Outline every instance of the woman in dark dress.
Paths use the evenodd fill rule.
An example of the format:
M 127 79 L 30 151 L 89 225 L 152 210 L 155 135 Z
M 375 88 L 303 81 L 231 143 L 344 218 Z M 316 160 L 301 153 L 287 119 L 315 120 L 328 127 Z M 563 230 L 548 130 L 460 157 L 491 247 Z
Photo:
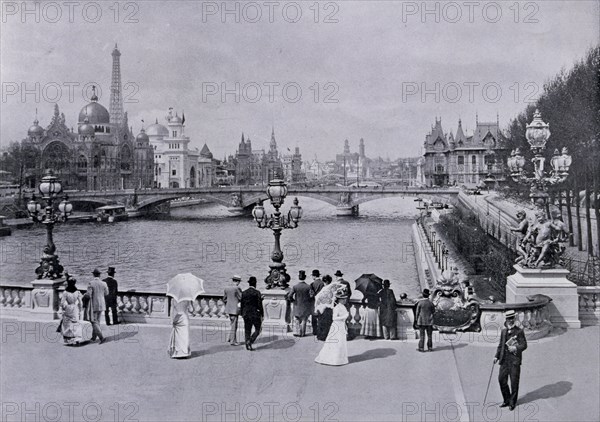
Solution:
M 328 307 L 323 310 L 318 316 L 318 324 L 317 339 L 321 341 L 325 341 L 328 335 L 331 326 L 333 321 L 333 309 Z M 331 276 L 325 275 L 322 279 L 326 287 L 332 282 Z
M 380 322 L 383 332 L 384 339 L 396 340 L 396 334 L 397 319 L 396 308 L 396 299 L 393 290 L 389 288 L 390 286 L 390 281 L 386 279 L 383 283 L 383 289 L 379 292 L 380 304 L 379 312 Z

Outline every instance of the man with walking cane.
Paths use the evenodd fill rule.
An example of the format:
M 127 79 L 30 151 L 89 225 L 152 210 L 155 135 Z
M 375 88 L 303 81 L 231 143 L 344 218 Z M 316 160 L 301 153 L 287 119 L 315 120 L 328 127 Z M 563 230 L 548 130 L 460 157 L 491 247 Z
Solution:
M 520 373 L 522 358 L 522 353 L 527 347 L 526 339 L 523 330 L 515 324 L 516 314 L 514 310 L 505 311 L 506 328 L 502 329 L 500 340 L 495 357 L 494 363 L 500 363 L 500 370 L 498 379 L 503 398 L 503 402 L 500 407 L 508 407 L 512 411 L 515 407 L 517 402 Z M 507 381 L 510 376 L 510 389 Z

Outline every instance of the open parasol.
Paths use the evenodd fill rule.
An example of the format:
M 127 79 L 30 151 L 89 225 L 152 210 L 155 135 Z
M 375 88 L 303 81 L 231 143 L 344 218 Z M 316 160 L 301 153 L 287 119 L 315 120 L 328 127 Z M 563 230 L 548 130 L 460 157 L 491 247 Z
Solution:
M 356 290 L 360 291 L 364 296 L 375 295 L 383 288 L 382 283 L 383 280 L 375 274 L 364 274 L 355 280 L 356 286 Z
M 315 297 L 315 309 L 318 313 L 322 313 L 327 308 L 333 309 L 335 305 L 336 293 L 337 290 L 340 285 L 339 283 L 334 282 L 330 284 L 325 286 L 321 290 Z
M 182 273 L 184 274 L 179 274 L 172 278 L 167 284 L 167 296 L 171 296 L 176 302 L 187 300 L 193 301 L 199 295 L 205 292 L 203 285 L 204 281 L 201 279 L 190 273 Z

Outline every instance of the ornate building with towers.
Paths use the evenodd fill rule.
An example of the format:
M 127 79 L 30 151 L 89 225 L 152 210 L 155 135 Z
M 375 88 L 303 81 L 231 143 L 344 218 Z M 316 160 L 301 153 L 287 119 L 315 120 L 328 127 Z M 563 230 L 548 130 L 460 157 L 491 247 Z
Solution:
M 60 113 L 59 106 L 55 105 L 52 120 L 46 128 L 40 126 L 37 115 L 25 138 L 22 142 L 22 147 L 25 152 L 25 181 L 28 186 L 35 187 L 47 169 L 52 169 L 57 177 L 62 180 L 64 189 L 89 190 L 147 188 L 152 186 L 154 165 L 152 149 L 148 138 L 143 131 L 136 137 L 128 123 L 127 113 L 123 109 L 123 102 L 121 92 L 120 59 L 121 55 L 116 45 L 112 52 L 113 65 L 110 104 L 110 112 L 100 103 L 94 86 L 89 103 L 82 108 L 78 116 L 77 129 L 68 128 L 64 114 Z
M 346 139 L 344 142 L 343 154 L 336 154 L 336 159 L 335 161 L 337 169 L 336 170 L 338 174 L 344 175 L 349 180 L 356 180 L 358 179 L 363 180 L 371 177 L 371 167 L 370 169 L 371 160 L 365 154 L 365 144 L 364 139 L 361 138 L 359 142 L 359 151 L 352 153 L 350 151 L 349 141 Z
M 496 182 L 504 181 L 505 170 L 503 164 L 507 149 L 505 145 L 505 139 L 499 127 L 499 117 L 493 122 L 480 122 L 477 115 L 474 133 L 466 134 L 459 119 L 455 136 L 451 130 L 450 134 L 445 133 L 442 127 L 441 119 L 435 118 L 435 123 L 426 137 L 424 145 L 425 152 L 420 165 L 421 169 L 417 178 L 423 183 L 428 186 L 464 185 L 468 186 L 481 185 L 484 180 L 492 180 Z
M 264 149 L 258 150 L 252 149 L 252 142 L 250 138 L 245 138 L 243 133 L 235 157 L 230 157 L 229 161 L 235 163 L 235 183 L 241 185 L 266 184 L 278 174 L 283 174 L 283 164 L 278 149 L 273 127 L 269 145 L 269 149 L 266 153 Z
M 185 133 L 185 116 L 183 112 L 181 118 L 171 107 L 166 117 L 166 126 L 155 120 L 156 122 L 141 131 L 147 136 L 154 153 L 154 188 L 191 188 L 212 186 L 214 177 L 215 167 L 213 163 L 213 155 L 205 143 L 201 151 L 189 148 L 190 139 Z

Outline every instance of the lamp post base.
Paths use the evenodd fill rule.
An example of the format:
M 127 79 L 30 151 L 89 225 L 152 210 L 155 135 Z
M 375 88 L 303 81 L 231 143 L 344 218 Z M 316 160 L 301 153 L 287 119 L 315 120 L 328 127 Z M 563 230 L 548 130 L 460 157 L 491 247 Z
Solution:
M 265 279 L 266 287 L 267 289 L 271 289 L 276 287 L 280 287 L 282 289 L 287 289 L 289 286 L 289 282 L 291 277 L 287 274 L 286 269 L 286 265 L 283 263 L 272 262 L 269 266 L 270 267 L 269 274 Z
M 54 320 L 59 318 L 59 303 L 60 305 L 58 288 L 65 282 L 65 278 L 52 279 L 44 278 L 35 280 L 31 282 L 33 284 L 32 299 L 32 308 L 31 312 L 35 314 L 36 319 L 49 320 Z

